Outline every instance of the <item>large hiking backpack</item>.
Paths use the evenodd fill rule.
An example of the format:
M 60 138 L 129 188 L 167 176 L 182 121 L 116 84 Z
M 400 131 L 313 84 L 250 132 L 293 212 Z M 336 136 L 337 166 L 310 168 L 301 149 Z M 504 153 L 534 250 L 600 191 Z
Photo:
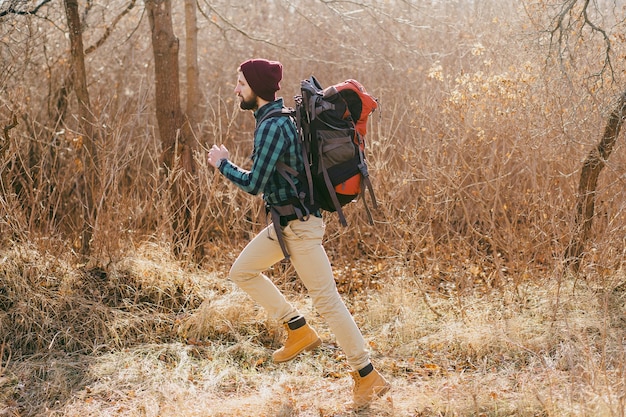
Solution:
M 342 207 L 360 197 L 363 201 L 370 223 L 374 223 L 371 212 L 365 201 L 365 191 L 369 191 L 373 206 L 377 206 L 364 155 L 367 124 L 368 117 L 378 106 L 377 100 L 369 94 L 358 81 L 351 79 L 323 89 L 314 76 L 301 82 L 301 95 L 295 97 L 297 124 L 309 164 L 306 174 L 309 187 L 308 195 L 313 199 L 309 202 L 324 210 L 338 213 L 340 223 L 346 227 L 347 223 Z
M 364 88 L 358 81 L 351 79 L 323 89 L 313 75 L 309 79 L 301 81 L 301 95 L 295 96 L 295 108 L 285 108 L 269 113 L 257 122 L 257 127 L 264 120 L 271 117 L 289 116 L 295 119 L 305 164 L 305 172 L 301 173 L 281 162 L 277 163 L 277 170 L 289 183 L 299 197 L 281 206 L 268 206 L 267 210 L 271 215 L 280 245 L 286 258 L 289 258 L 280 227 L 282 219 L 296 218 L 301 219 L 307 218 L 311 209 L 315 210 L 320 209 L 331 212 L 337 212 L 341 225 L 348 226 L 342 207 L 360 197 L 363 201 L 370 224 L 373 224 L 373 218 L 365 199 L 367 189 L 369 193 L 373 207 L 377 209 L 377 204 L 364 156 L 366 130 L 368 117 L 378 106 L 377 100 L 366 92 Z M 298 190 L 292 178 L 297 176 L 307 189 Z

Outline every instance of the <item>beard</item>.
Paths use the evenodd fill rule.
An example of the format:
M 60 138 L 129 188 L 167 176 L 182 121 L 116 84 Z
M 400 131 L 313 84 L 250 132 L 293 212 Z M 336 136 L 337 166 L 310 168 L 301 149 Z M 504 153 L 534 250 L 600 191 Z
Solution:
M 257 105 L 257 97 L 258 96 L 254 95 L 249 99 L 247 100 L 242 97 L 241 100 L 240 104 L 240 108 L 243 110 L 256 110 L 258 106 Z

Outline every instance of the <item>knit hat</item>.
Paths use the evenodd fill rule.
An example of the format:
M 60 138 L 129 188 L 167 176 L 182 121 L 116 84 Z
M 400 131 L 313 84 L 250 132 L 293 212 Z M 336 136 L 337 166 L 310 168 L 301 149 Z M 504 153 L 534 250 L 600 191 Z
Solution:
M 251 88 L 258 96 L 267 101 L 275 101 L 275 92 L 280 89 L 280 82 L 282 78 L 282 64 L 277 61 L 269 61 L 265 59 L 251 59 L 241 63 L 240 68 L 247 82 Z

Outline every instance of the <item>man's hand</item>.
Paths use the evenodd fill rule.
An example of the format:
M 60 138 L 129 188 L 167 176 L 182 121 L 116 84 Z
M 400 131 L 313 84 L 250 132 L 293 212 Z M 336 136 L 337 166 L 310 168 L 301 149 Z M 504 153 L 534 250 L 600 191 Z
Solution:
M 223 145 L 218 146 L 214 144 L 210 150 L 209 149 L 208 156 L 208 163 L 217 169 L 221 159 L 229 159 L 229 152 L 227 148 Z

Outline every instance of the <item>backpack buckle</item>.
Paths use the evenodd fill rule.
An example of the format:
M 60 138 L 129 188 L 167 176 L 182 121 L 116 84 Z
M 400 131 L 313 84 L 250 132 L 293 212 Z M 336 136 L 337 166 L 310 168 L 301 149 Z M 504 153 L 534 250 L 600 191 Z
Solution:
M 369 176 L 367 165 L 363 163 L 359 163 L 358 166 L 359 170 L 363 177 L 368 178 Z

